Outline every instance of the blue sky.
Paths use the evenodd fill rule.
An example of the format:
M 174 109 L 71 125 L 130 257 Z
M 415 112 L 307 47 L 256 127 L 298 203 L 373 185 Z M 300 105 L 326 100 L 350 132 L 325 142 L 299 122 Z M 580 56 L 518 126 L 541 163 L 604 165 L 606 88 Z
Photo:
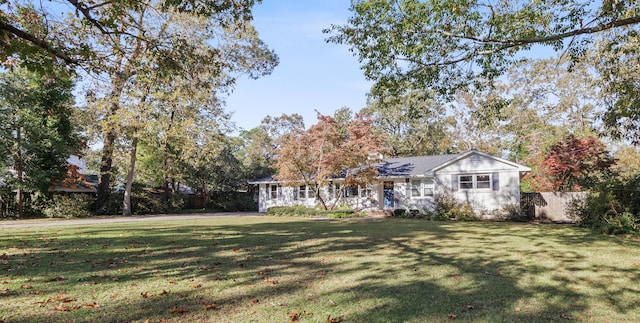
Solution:
M 349 1 L 341 0 L 321 0 L 285 1 L 265 0 L 254 8 L 254 24 L 262 39 L 271 49 L 275 50 L 280 59 L 280 63 L 271 75 L 255 80 L 244 78 L 238 80 L 234 91 L 226 100 L 226 110 L 233 113 L 232 120 L 238 126 L 246 130 L 259 126 L 262 119 L 267 115 L 276 116 L 297 113 L 303 116 L 306 127 L 316 123 L 316 110 L 325 115 L 332 114 L 336 109 L 345 106 L 356 112 L 365 106 L 367 93 L 373 83 L 366 80 L 359 68 L 359 63 L 346 46 L 326 43 L 322 29 L 334 24 L 344 24 L 349 16 Z

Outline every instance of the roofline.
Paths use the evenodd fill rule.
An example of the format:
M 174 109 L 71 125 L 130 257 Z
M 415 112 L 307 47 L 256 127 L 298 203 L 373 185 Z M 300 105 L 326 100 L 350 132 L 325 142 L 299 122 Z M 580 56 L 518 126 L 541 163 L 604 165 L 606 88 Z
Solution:
M 471 149 L 466 152 L 461 154 L 457 157 L 442 164 L 432 169 L 434 172 L 440 169 L 450 165 L 459 161 L 473 154 L 477 154 L 487 158 L 490 158 L 515 167 L 522 172 L 530 172 L 532 168 L 498 157 L 475 149 Z

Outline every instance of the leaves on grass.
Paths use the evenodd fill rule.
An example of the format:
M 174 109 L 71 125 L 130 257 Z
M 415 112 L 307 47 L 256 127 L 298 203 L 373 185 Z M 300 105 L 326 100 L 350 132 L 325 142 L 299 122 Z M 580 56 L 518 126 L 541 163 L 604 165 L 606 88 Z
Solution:
M 188 310 L 186 308 L 182 307 L 175 307 L 171 309 L 170 308 L 169 313 L 174 314 L 182 314 L 188 312 Z
M 330 315 L 328 315 L 326 321 L 328 323 L 338 323 L 343 322 L 343 321 L 342 317 L 333 317 Z
M 98 303 L 94 302 L 92 303 L 87 303 L 82 306 L 84 308 L 96 308 L 94 309 L 100 308 L 100 305 Z
M 28 284 L 24 284 L 26 285 L 21 285 L 20 288 L 23 289 L 31 289 L 32 287 L 32 285 Z
M 61 305 L 52 308 L 52 310 L 58 311 L 62 311 L 69 312 L 77 309 L 80 308 L 80 305 L 75 305 L 71 306 L 60 304 Z
M 469 311 L 475 308 L 474 305 L 468 304 L 467 303 L 464 307 L 465 310 L 468 311 Z
M 64 280 L 66 279 L 62 276 L 55 276 L 57 277 L 53 277 L 46 280 L 45 282 L 55 282 Z
M 149 298 L 155 295 L 153 294 L 155 293 L 149 292 L 141 292 L 141 296 L 144 298 Z
M 574 286 L 570 286 L 568 287 L 571 291 L 575 291 L 580 290 L 580 287 Z
M 251 299 L 251 301 L 249 301 L 253 304 L 255 304 L 259 303 L 259 299 L 255 298 L 257 299 Z
M 215 302 L 210 304 L 205 304 L 204 307 L 205 310 L 216 310 L 217 305 Z
M 278 280 L 271 279 L 270 277 L 265 277 L 263 281 L 274 285 L 279 283 Z
M 291 322 L 295 322 L 299 321 L 300 317 L 300 315 L 299 313 L 295 311 L 290 311 L 292 312 L 288 312 L 287 314 L 290 319 Z
M 169 294 L 169 291 L 167 291 L 163 289 L 163 291 L 158 294 L 161 295 L 165 295 Z
M 449 314 L 448 316 L 449 320 L 455 320 L 457 319 L 457 315 L 453 314 Z

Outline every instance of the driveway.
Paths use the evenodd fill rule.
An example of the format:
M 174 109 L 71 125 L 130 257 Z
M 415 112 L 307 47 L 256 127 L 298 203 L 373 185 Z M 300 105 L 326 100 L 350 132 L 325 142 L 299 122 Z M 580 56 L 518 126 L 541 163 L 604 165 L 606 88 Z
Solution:
M 81 219 L 74 219 L 70 220 L 62 219 L 36 219 L 14 220 L 0 220 L 0 229 L 9 228 L 47 227 L 48 226 L 60 226 L 93 224 L 108 223 L 131 222 L 154 221 L 188 220 L 197 219 L 205 219 L 218 217 L 261 216 L 258 212 L 222 212 L 220 213 L 186 214 L 166 215 L 158 215 L 138 216 L 124 217 L 120 216 L 98 217 L 93 217 Z

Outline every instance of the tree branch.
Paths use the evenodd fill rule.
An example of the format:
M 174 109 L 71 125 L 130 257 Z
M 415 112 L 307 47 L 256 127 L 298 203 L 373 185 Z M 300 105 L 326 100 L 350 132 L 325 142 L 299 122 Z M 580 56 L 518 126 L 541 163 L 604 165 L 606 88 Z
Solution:
M 38 38 L 34 35 L 20 29 L 1 20 L 0 21 L 0 30 L 3 30 L 19 38 L 29 42 L 38 47 L 61 59 L 67 63 L 67 64 L 74 65 L 78 63 L 77 60 L 72 58 L 59 49 L 54 47 L 51 43 L 43 39 Z

